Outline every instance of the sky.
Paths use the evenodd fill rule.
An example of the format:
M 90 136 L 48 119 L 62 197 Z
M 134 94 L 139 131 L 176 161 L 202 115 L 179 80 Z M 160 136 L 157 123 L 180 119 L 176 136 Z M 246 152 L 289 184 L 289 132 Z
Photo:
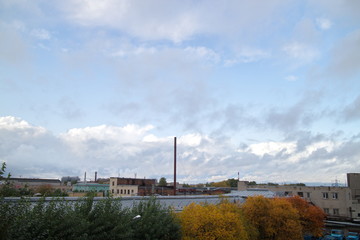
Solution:
M 95 170 L 100 178 L 113 177 L 165 178 L 172 182 L 174 137 L 177 137 L 177 180 L 181 183 L 204 183 L 240 177 L 240 180 L 283 183 L 300 182 L 346 183 L 346 173 L 360 171 L 360 0 L 270 0 L 264 1 L 231 0 L 225 1 L 207 0 L 185 1 L 163 0 L 146 1 L 130 0 L 65 0 L 61 1 L 29 0 L 0 0 L 0 162 L 6 162 L 8 171 L 15 177 L 58 178 L 65 176 L 83 176 L 86 171 L 88 180 L 93 180 Z

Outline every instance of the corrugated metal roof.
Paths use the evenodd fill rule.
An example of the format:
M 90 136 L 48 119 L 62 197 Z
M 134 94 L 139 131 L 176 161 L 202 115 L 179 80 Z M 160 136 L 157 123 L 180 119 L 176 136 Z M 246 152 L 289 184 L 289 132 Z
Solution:
M 263 196 L 267 198 L 274 198 L 276 195 L 276 193 L 268 190 L 266 189 L 247 189 L 249 190 L 241 191 L 231 191 L 231 193 L 227 194 L 223 194 L 226 196 L 236 196 L 244 198 L 258 196 Z

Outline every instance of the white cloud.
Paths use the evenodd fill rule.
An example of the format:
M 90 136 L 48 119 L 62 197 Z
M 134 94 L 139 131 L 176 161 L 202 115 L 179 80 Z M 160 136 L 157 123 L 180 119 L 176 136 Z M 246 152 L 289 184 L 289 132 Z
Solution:
M 332 23 L 329 19 L 323 18 L 317 18 L 316 21 L 317 26 L 321 29 L 323 30 L 327 30 L 331 28 L 332 27 Z
M 247 48 L 243 48 L 239 51 L 238 52 L 238 57 L 240 62 L 244 62 L 245 63 L 258 61 L 262 59 L 270 57 L 271 54 L 268 52 L 261 49 L 253 48 L 245 47 Z
M 203 137 L 199 134 L 190 134 L 182 136 L 181 137 L 179 140 L 179 144 L 182 144 L 186 146 L 197 147 L 200 145 L 202 138 Z
M 34 126 L 23 120 L 9 116 L 0 118 L 0 159 L 7 161 L 9 170 L 14 176 L 33 177 L 60 177 L 64 175 L 82 175 L 84 171 L 91 172 L 97 170 L 102 177 L 117 176 L 120 172 L 121 176 L 132 177 L 135 172 L 138 177 L 146 176 L 158 178 L 162 176 L 171 177 L 173 170 L 173 137 L 161 137 L 149 132 L 154 130 L 153 126 L 128 125 L 121 127 L 103 125 L 91 127 L 72 129 L 58 136 L 53 135 L 41 127 Z M 355 139 L 351 140 L 333 141 L 320 139 L 316 136 L 311 136 L 304 141 L 271 141 L 255 143 L 240 149 L 229 139 L 221 138 L 217 139 L 197 133 L 190 133 L 178 137 L 178 174 L 179 181 L 194 182 L 217 181 L 233 177 L 240 171 L 242 177 L 250 180 L 271 181 L 295 180 L 302 181 L 330 181 L 329 174 L 337 175 L 360 169 L 360 165 L 357 160 L 360 156 L 360 142 Z M 316 176 L 307 174 L 309 168 L 318 170 Z
M 320 54 L 318 50 L 308 45 L 298 42 L 293 42 L 284 46 L 282 49 L 288 56 L 292 58 L 300 61 L 304 63 L 309 63 L 315 60 L 319 57 Z
M 221 57 L 214 51 L 208 48 L 200 46 L 201 47 L 187 47 L 183 50 L 186 52 L 190 54 L 190 56 L 197 58 L 204 59 L 202 60 L 208 61 L 212 63 L 218 63 L 221 59 Z
M 189 2 L 167 1 L 144 2 L 106 0 L 101 2 L 89 1 L 68 0 L 61 3 L 61 8 L 65 15 L 70 21 L 83 26 L 92 27 L 98 26 L 117 29 L 136 37 L 147 40 L 169 40 L 175 43 L 179 43 L 189 40 L 198 35 L 213 35 L 240 36 L 249 32 L 249 36 L 255 32 L 260 31 L 271 23 L 271 17 L 276 16 L 279 7 L 288 5 L 286 1 L 273 0 L 265 2 L 231 1 L 224 2 L 210 1 Z
M 245 152 L 249 152 L 256 155 L 263 157 L 266 154 L 274 156 L 280 153 L 287 154 L 291 154 L 295 152 L 296 148 L 296 143 L 292 142 L 265 142 L 261 143 L 251 144 L 246 150 L 245 148 Z M 244 150 L 239 150 L 242 151 Z
M 288 81 L 294 81 L 298 80 L 298 77 L 293 75 L 289 75 L 284 78 Z
M 51 39 L 51 35 L 50 32 L 45 29 L 41 29 L 41 28 L 39 29 L 33 29 L 30 33 L 31 35 L 40 40 L 47 40 Z
M 227 66 L 232 66 L 239 63 L 250 63 L 255 62 L 271 57 L 271 56 L 270 52 L 261 49 L 250 47 L 244 47 L 240 49 L 236 51 L 235 51 L 234 55 L 236 55 L 232 58 L 229 58 L 224 60 L 224 65 Z
M 20 133 L 24 136 L 29 137 L 35 137 L 39 135 L 45 134 L 47 132 L 45 128 L 41 127 L 35 127 L 31 125 L 27 122 L 18 118 L 11 116 L 7 116 L 5 117 L 0 117 L 0 130 L 13 131 L 15 130 Z
M 193 34 L 196 29 L 196 23 L 197 21 L 191 11 L 182 12 L 183 7 L 180 5 L 176 7 L 176 3 L 169 1 L 163 1 L 159 4 L 153 3 L 139 3 L 132 1 L 121 1 L 107 0 L 102 2 L 86 1 L 65 1 L 62 7 L 68 18 L 77 23 L 86 26 L 103 26 L 123 30 L 138 37 L 150 40 L 164 39 L 168 39 L 176 43 L 186 40 Z

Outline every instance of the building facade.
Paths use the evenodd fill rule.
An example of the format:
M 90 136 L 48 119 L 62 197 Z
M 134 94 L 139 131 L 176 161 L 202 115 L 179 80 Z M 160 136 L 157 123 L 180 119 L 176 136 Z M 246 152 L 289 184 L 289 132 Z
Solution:
M 26 187 L 31 188 L 36 188 L 40 186 L 47 185 L 51 186 L 52 187 L 56 187 L 61 186 L 61 181 L 58 179 L 49 179 L 31 178 L 9 178 L 8 181 L 16 188 L 22 188 Z
M 299 196 L 319 207 L 322 208 L 329 217 L 343 219 L 360 220 L 360 173 L 347 173 L 348 181 L 348 187 L 326 186 L 304 186 L 282 185 L 250 185 L 245 181 L 239 181 L 237 190 L 242 191 L 253 188 L 262 189 L 267 189 L 274 192 L 279 196 Z
M 150 195 L 154 192 L 153 190 L 157 181 L 154 179 L 145 179 L 131 178 L 127 178 L 111 177 L 110 180 L 110 187 L 109 185 L 110 194 L 115 197 L 122 197 L 143 195 Z

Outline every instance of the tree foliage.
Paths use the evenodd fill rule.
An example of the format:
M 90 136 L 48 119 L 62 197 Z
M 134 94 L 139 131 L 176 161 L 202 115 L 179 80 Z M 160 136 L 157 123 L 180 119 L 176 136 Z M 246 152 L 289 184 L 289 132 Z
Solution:
M 184 240 L 193 239 L 205 240 L 218 239 L 245 239 L 243 240 L 252 239 L 247 229 L 247 225 L 239 207 L 233 203 L 224 202 L 218 205 L 202 205 L 193 203 L 186 207 L 179 215 L 180 220 L 181 222 L 183 238 Z
M 322 209 L 309 203 L 305 200 L 301 198 L 298 196 L 293 196 L 295 197 L 287 198 L 287 199 L 298 212 L 300 218 L 300 222 L 302 227 L 302 231 L 303 235 L 312 235 L 318 237 L 322 235 L 322 229 L 324 225 L 324 220 L 326 216 Z
M 84 198 L 83 200 L 72 202 L 65 201 L 64 199 L 55 199 L 49 202 L 42 199 L 36 203 L 24 199 L 19 202 L 1 202 L 0 207 L 0 239 L 5 239 L 9 240 L 18 239 L 56 240 L 79 239 L 89 240 L 126 239 L 180 239 L 180 227 L 174 216 L 169 210 L 162 207 L 154 200 L 142 202 L 132 209 L 122 207 L 120 199 L 115 199 L 107 198 L 100 201 L 94 202 L 92 198 Z M 133 218 L 139 214 L 140 218 Z
M 181 235 L 180 229 L 180 225 L 176 217 L 173 212 L 171 212 L 169 208 L 166 208 L 159 203 L 155 198 L 151 198 L 150 200 L 146 201 L 142 201 L 134 206 L 131 210 L 131 216 L 140 216 L 132 221 L 132 228 L 134 232 L 131 239 L 138 240 L 149 240 L 162 239 L 166 240 L 175 239 L 180 239 Z
M 5 173 L 6 168 L 6 164 L 7 163 L 3 162 L 1 167 L 0 170 L 0 180 L 2 180 L 3 176 L 4 172 Z
M 165 177 L 161 177 L 163 178 L 160 178 L 159 183 L 158 185 L 162 187 L 168 186 L 167 185 L 167 181 Z
M 9 180 L 11 176 L 10 172 L 6 178 L 3 176 L 6 170 L 6 164 L 7 163 L 3 162 L 0 171 L 0 181 L 2 181 L 2 183 L 0 186 L 0 197 L 13 196 L 18 196 L 18 192 L 12 185 Z
M 263 240 L 269 239 L 274 240 L 288 240 L 290 235 L 292 239 L 302 239 L 302 230 L 297 210 L 286 200 L 281 198 L 270 199 L 260 196 L 248 198 L 246 202 L 243 204 L 242 208 L 246 217 L 253 226 L 257 229 L 258 233 L 258 238 L 256 239 Z

